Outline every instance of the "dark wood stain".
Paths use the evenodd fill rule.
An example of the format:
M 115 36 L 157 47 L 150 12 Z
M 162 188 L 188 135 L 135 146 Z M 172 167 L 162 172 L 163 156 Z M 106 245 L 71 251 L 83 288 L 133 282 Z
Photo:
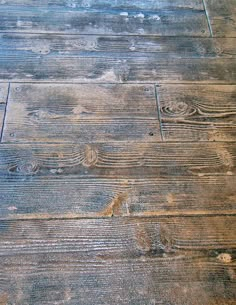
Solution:
M 236 145 L 236 11 L 235 0 L 132 0 L 1 0 L 0 5 L 0 268 L 0 305 L 234 305 L 236 301 L 236 212 Z

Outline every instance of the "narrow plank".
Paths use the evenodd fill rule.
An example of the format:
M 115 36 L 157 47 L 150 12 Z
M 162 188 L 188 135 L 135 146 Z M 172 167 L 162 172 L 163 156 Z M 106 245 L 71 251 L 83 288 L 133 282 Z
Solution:
M 1 60 L 0 80 L 27 82 L 31 81 L 52 82 L 67 82 L 90 83 L 123 83 L 127 82 L 132 83 L 187 83 L 191 82 L 214 83 L 236 83 L 236 58 L 156 58 L 146 56 L 140 57 L 135 57 L 119 58 L 107 56 L 108 57 L 79 57 L 76 55 L 57 55 L 49 54 L 45 56 L 38 55 L 36 61 L 33 54 L 33 60 L 26 60 L 20 56 L 13 61 Z
M 39 5 L 35 6 L 36 1 L 25 1 L 14 1 L 9 5 L 3 3 L 0 7 L 0 19 L 1 17 L 0 31 L 9 32 L 23 32 L 30 33 L 34 32 L 43 33 L 63 33 L 86 34 L 113 34 L 117 35 L 124 34 L 143 34 L 171 36 L 181 35 L 190 36 L 209 36 L 207 22 L 203 6 L 200 0 L 194 1 L 190 1 L 187 7 L 183 1 L 174 1 L 162 2 L 162 4 L 153 6 L 153 2 L 147 7 L 139 1 L 128 5 L 128 6 L 104 3 L 97 4 L 94 0 L 91 6 L 87 1 L 87 5 L 81 5 L 81 1 L 76 3 L 65 1 L 60 6 L 58 1 L 55 2 L 41 1 Z
M 0 207 L 0 219 L 32 219 L 90 217 L 135 216 L 148 216 L 167 215 L 172 216 L 201 214 L 202 215 L 226 215 L 235 214 L 236 208 L 236 199 L 235 192 L 236 176 L 193 176 L 187 177 L 181 176 L 154 178 L 126 179 L 117 178 L 112 179 L 98 178 L 89 179 L 70 175 L 58 175 L 56 170 L 53 170 L 54 176 L 30 176 L 26 174 L 19 176 L 6 175 L 0 177 L 1 190 L 0 195 L 1 206 Z
M 214 0 L 203 0 L 206 2 L 206 6 L 210 20 L 210 21 L 213 31 L 214 36 L 223 37 L 236 37 L 236 9 L 235 0 L 220 1 Z
M 115 140 L 124 141 L 135 140 L 148 142 L 160 140 L 160 128 L 157 111 L 154 86 L 150 85 L 83 85 L 29 84 L 12 84 L 9 97 L 8 110 L 3 137 L 4 141 L 19 142 L 25 141 L 28 142 L 37 141 L 42 142 L 47 141 L 51 142 L 104 141 L 111 141 Z
M 231 218 L 197 218 L 174 219 L 172 223 L 170 219 L 128 220 L 124 219 L 114 220 L 57 221 L 23 222 L 1 222 L 1 233 L 2 237 L 0 245 L 1 258 L 0 265 L 1 288 L 2 292 L 1 296 L 5 303 L 24 304 L 61 304 L 65 303 L 86 305 L 95 304 L 130 304 L 135 305 L 164 304 L 187 304 L 200 305 L 204 304 L 219 305 L 232 305 L 235 299 L 235 263 L 233 259 L 235 251 L 220 248 L 234 244 L 231 229 L 235 229 Z M 204 252 L 188 250 L 197 241 L 197 249 L 204 249 Z M 172 232 L 175 239 L 169 240 Z M 211 228 L 217 224 L 214 232 Z M 183 251 L 186 245 L 188 251 Z M 207 240 L 210 246 L 206 245 Z
M 152 0 L 146 0 L 145 3 L 140 0 L 133 0 L 131 3 L 130 0 L 121 0 L 117 1 L 103 0 L 73 0 L 69 1 L 65 0 L 40 0 L 36 2 L 33 0 L 4 0 L 0 5 L 5 5 L 14 6 L 19 5 L 23 8 L 30 6 L 40 8 L 40 9 L 45 8 L 51 7 L 56 8 L 61 7 L 73 9 L 78 9 L 82 8 L 87 9 L 91 8 L 92 9 L 106 8 L 111 10 L 114 9 L 125 10 L 123 9 L 134 10 L 156 10 L 160 9 L 181 8 L 189 8 L 199 10 L 203 9 L 203 5 L 201 0 L 191 0 L 186 3 L 186 0 L 158 0 L 160 1 Z
M 0 83 L 0 142 L 1 140 L 2 130 L 3 126 L 3 122 L 5 110 L 7 98 L 8 92 L 8 84 L 6 83 Z
M 188 58 L 211 57 L 216 57 L 231 58 L 236 56 L 236 38 L 220 38 L 186 37 L 170 37 L 148 36 L 118 36 L 96 35 L 81 35 L 31 34 L 9 33 L 0 33 L 0 42 L 1 46 L 0 53 L 0 59 L 2 63 L 6 61 L 15 63 L 20 59 L 25 62 L 25 66 L 46 57 L 50 54 L 50 60 L 59 56 L 63 59 L 69 55 L 81 57 L 114 57 L 118 58 L 137 57 L 141 57 L 145 56 L 157 58 Z
M 2 143 L 0 147 L 0 172 L 1 176 L 9 175 L 14 176 L 30 176 L 36 176 L 75 175 L 78 177 L 123 178 L 140 178 L 144 177 L 155 178 L 166 175 L 177 176 L 184 175 L 191 176 L 196 175 L 200 176 L 205 175 L 231 175 L 235 174 L 236 154 L 235 143 L 212 142 L 198 143 L 184 143 L 184 147 L 178 143 L 169 143 L 165 142 L 155 143 L 142 143 L 125 141 L 123 142 L 97 143 L 63 144 L 37 144 L 33 143 L 29 144 L 6 144 Z
M 137 258 L 141 256 L 154 257 L 165 257 L 165 253 L 184 253 L 184 251 L 209 251 L 209 254 L 214 254 L 214 250 L 221 252 L 227 249 L 236 250 L 236 243 L 235 239 L 236 229 L 235 225 L 236 216 L 194 216 L 190 217 L 156 217 L 148 218 L 126 217 L 88 219 L 32 220 L 25 221 L 21 220 L 8 220 L 0 222 L 1 233 L 0 248 L 0 257 L 12 255 L 44 254 L 70 252 L 76 252 L 79 260 L 107 259 Z
M 213 85 L 163 85 L 157 88 L 159 96 L 161 118 L 163 135 L 165 140 L 170 141 L 235 141 L 236 137 L 236 86 L 224 85 L 219 86 Z

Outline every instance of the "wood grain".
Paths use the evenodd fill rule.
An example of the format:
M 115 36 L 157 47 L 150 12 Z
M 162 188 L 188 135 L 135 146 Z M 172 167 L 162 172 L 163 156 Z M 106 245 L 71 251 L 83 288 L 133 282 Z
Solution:
M 211 85 L 163 85 L 157 88 L 159 99 L 163 135 L 165 140 L 170 141 L 235 141 L 236 137 L 236 86 L 224 85 L 219 86 Z
M 184 147 L 178 143 L 163 143 L 112 142 L 108 143 L 52 144 L 2 144 L 0 147 L 0 172 L 1 176 L 9 175 L 13 177 L 18 176 L 35 176 L 75 175 L 78 177 L 87 177 L 120 178 L 150 177 L 155 178 L 166 175 L 177 176 L 186 175 L 190 176 L 194 175 L 199 176 L 212 174 L 215 175 L 231 175 L 235 174 L 236 153 L 235 147 L 235 143 L 215 143 L 211 142 L 207 143 L 185 143 Z
M 135 219 L 93 220 L 1 222 L 1 234 L 0 251 L 1 255 L 0 270 L 2 298 L 8 303 L 23 304 L 47 304 L 54 303 L 61 304 L 65 303 L 74 304 L 110 304 L 114 302 L 118 304 L 146 305 L 153 304 L 187 304 L 200 305 L 205 304 L 232 305 L 235 297 L 235 264 L 234 260 L 235 252 L 235 243 L 232 233 L 234 227 L 235 217 L 196 217 L 186 218 L 170 219 L 166 218 L 156 219 Z
M 222 37 L 236 37 L 236 9 L 235 0 L 220 1 L 212 0 L 205 0 L 206 4 L 207 11 L 210 18 L 210 22 L 212 27 L 214 36 Z
M 48 176 L 16 175 L 8 174 L 1 176 L 0 180 L 1 186 L 0 199 L 1 203 L 0 212 L 0 219 L 32 219 L 90 217 L 135 216 L 144 216 L 167 215 L 171 216 L 188 215 L 226 215 L 235 214 L 236 204 L 235 188 L 236 180 L 236 176 L 192 176 L 188 177 L 180 176 L 175 176 L 156 178 L 123 179 L 89 178 L 58 174 L 57 170 L 51 170 L 54 175 Z
M 97 57 L 93 55 L 89 56 L 79 56 L 76 54 L 56 54 L 52 53 L 46 54 L 31 54 L 31 51 L 26 57 L 24 51 L 20 51 L 16 57 L 15 50 L 11 59 L 11 52 L 4 53 L 0 63 L 1 67 L 0 72 L 0 80 L 25 82 L 35 81 L 95 83 L 123 83 L 127 82 L 134 83 L 160 83 L 165 82 L 169 83 L 192 82 L 217 83 L 235 83 L 236 79 L 236 58 L 230 58 L 213 57 L 209 58 L 167 58 L 143 56 L 124 56 L 120 59 L 116 54 Z M 47 46 L 44 50 L 41 44 L 39 51 L 47 53 Z
M 0 140 L 1 142 L 1 137 L 2 133 L 3 123 L 5 111 L 6 104 L 8 93 L 8 84 L 6 83 L 0 83 Z
M 112 4 L 108 5 L 108 1 L 97 3 L 96 1 L 83 3 L 70 1 L 39 1 L 36 6 L 34 1 L 8 1 L 0 6 L 0 19 L 1 17 L 0 31 L 9 32 L 36 32 L 55 33 L 94 34 L 114 34 L 118 35 L 123 34 L 145 34 L 169 36 L 177 35 L 200 36 L 209 36 L 207 22 L 203 6 L 200 0 L 197 1 L 191 0 L 187 6 L 183 1 L 163 1 L 159 4 L 154 4 L 154 1 L 144 5 L 139 1 L 132 1 L 132 4 L 127 5 L 128 1 L 118 4 Z
M 67 57 L 68 55 L 82 57 L 114 57 L 119 58 L 128 57 L 132 58 L 145 56 L 157 58 L 188 58 L 211 57 L 216 57 L 231 58 L 236 56 L 236 38 L 220 38 L 186 37 L 174 37 L 134 35 L 128 36 L 87 35 L 78 35 L 38 34 L 4 33 L 0 33 L 0 42 L 1 46 L 0 53 L 0 58 L 2 62 L 6 61 L 15 62 L 20 59 L 28 64 L 50 55 L 51 60 L 59 55 L 63 61 L 63 56 Z
M 6 121 L 3 137 L 4 141 L 19 142 L 25 141 L 28 142 L 37 141 L 42 142 L 47 141 L 51 142 L 104 141 L 114 141 L 112 140 L 126 141 L 133 140 L 150 142 L 160 140 L 160 128 L 157 111 L 154 86 L 148 85 L 71 85 L 40 84 L 13 84 L 10 91 Z
M 54 144 L 20 144 L 1 144 L 0 149 L 0 181 L 1 187 L 0 198 L 1 204 L 0 213 L 1 219 L 14 218 L 48 218 L 55 217 L 59 218 L 90 217 L 108 217 L 122 215 L 126 216 L 133 215 L 137 216 L 215 214 L 231 214 L 235 212 L 236 199 L 235 194 L 235 143 L 205 143 L 200 146 L 196 143 L 186 143 L 184 149 L 177 143 L 126 143 L 101 143 L 79 144 Z

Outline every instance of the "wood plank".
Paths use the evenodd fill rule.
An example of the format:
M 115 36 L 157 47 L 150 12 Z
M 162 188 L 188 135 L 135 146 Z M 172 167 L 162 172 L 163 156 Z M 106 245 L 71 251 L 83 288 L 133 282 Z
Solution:
M 54 8 L 63 7 L 73 9 L 81 9 L 79 8 L 90 9 L 88 8 L 95 9 L 103 8 L 112 9 L 118 9 L 122 10 L 126 9 L 131 10 L 156 10 L 160 9 L 181 8 L 189 8 L 199 10 L 203 9 L 203 5 L 201 0 L 191 0 L 186 3 L 186 0 L 158 0 L 160 1 L 152 0 L 146 0 L 145 3 L 140 0 L 133 0 L 131 3 L 130 0 L 121 0 L 117 1 L 103 0 L 73 0 L 69 1 L 65 0 L 39 0 L 36 2 L 33 0 L 4 0 L 0 5 L 5 5 L 14 6 L 19 5 L 23 8 L 30 6 L 30 7 L 45 8 L 50 7 Z
M 181 144 L 167 143 L 150 144 L 138 143 L 115 143 L 107 144 L 92 143 L 79 145 L 45 144 L 26 144 L 22 145 L 10 144 L 1 144 L 0 149 L 0 182 L 1 186 L 0 199 L 1 204 L 0 215 L 2 219 L 12 218 L 91 217 L 130 215 L 140 216 L 169 215 L 220 214 L 231 214 L 235 212 L 236 203 L 235 190 L 236 181 L 235 174 L 235 144 L 213 143 L 205 143 L 200 146 L 196 143 L 186 143 L 184 150 Z
M 190 36 L 209 36 L 209 32 L 206 18 L 203 6 L 200 0 L 195 1 L 193 0 L 189 1 L 189 5 L 185 5 L 182 1 L 174 1 L 162 2 L 158 5 L 151 1 L 150 5 L 141 4 L 140 0 L 126 6 L 129 1 L 124 2 L 119 5 L 108 3 L 97 3 L 93 0 L 92 5 L 88 2 L 84 5 L 79 2 L 64 1 L 61 6 L 58 1 L 40 1 L 39 5 L 35 6 L 36 1 L 14 1 L 9 5 L 3 3 L 0 7 L 0 19 L 1 17 L 0 31 L 9 32 L 17 32 L 15 31 L 30 33 L 34 32 L 43 33 L 55 33 L 94 34 L 114 34 L 118 35 L 123 34 L 145 34 L 169 36 L 181 35 Z
M 161 118 L 163 136 L 166 141 L 235 141 L 236 137 L 236 86 L 224 85 L 217 86 L 213 85 L 163 85 L 157 88 L 159 97 Z
M 187 177 L 181 176 L 154 178 L 126 179 L 117 178 L 115 179 L 95 178 L 91 179 L 68 175 L 58 175 L 56 169 L 54 176 L 41 176 L 17 175 L 19 176 L 6 175 L 0 177 L 1 188 L 0 197 L 1 204 L 0 209 L 0 219 L 29 219 L 91 217 L 134 216 L 144 216 L 167 215 L 172 216 L 201 214 L 202 215 L 226 215 L 235 214 L 236 208 L 236 199 L 235 192 L 236 176 L 213 176 Z
M 231 175 L 235 174 L 236 154 L 235 143 L 212 142 L 198 143 L 184 143 L 184 149 L 182 143 L 141 143 L 124 141 L 126 142 L 95 143 L 65 144 L 37 144 L 33 143 L 29 144 L 1 144 L 0 149 L 0 175 L 23 176 L 35 176 L 75 175 L 78 177 L 123 178 L 140 178 L 144 177 L 155 178 L 166 175 L 176 176 L 185 175 L 189 176 L 196 175 L 200 176 L 212 174 L 225 175 L 223 174 Z
M 47 141 L 51 142 L 92 141 L 111 141 L 115 140 L 124 141 L 135 140 L 148 142 L 160 140 L 160 128 L 156 103 L 154 86 L 150 85 L 82 85 L 30 84 L 13 84 L 10 91 L 6 121 L 3 137 L 4 141 L 19 142 L 25 141 L 28 142 L 36 141 L 43 142 Z
M 236 249 L 236 243 L 235 239 L 236 229 L 235 225 L 236 216 L 193 216 L 191 217 L 156 217 L 148 218 L 126 217 L 87 219 L 33 220 L 6 220 L 0 222 L 1 231 L 0 252 L 1 257 L 12 255 L 44 254 L 70 252 L 76 252 L 78 257 L 81 261 L 86 260 L 107 258 L 111 259 L 136 258 L 145 255 L 151 257 L 165 257 L 165 253 L 183 253 L 183 251 L 208 251 L 215 250 L 220 252 L 227 249 Z
M 220 247 L 235 245 L 231 229 L 234 229 L 232 218 L 201 218 L 197 217 L 180 219 L 148 219 L 91 220 L 19 222 L 1 222 L 1 237 L 0 250 L 1 254 L 0 269 L 2 300 L 8 303 L 21 304 L 61 304 L 65 303 L 86 305 L 95 304 L 128 304 L 137 305 L 162 304 L 183 304 L 200 305 L 204 304 L 219 305 L 232 305 L 235 299 L 235 263 L 233 259 L 235 252 L 230 249 L 226 250 Z M 189 251 L 197 242 L 197 249 L 203 248 L 205 252 Z
M 123 82 L 136 83 L 181 83 L 197 82 L 208 83 L 236 83 L 236 58 L 230 58 L 162 58 L 156 59 L 152 57 L 123 57 L 122 59 L 114 57 L 79 57 L 76 55 L 59 55 L 48 54 L 47 56 L 33 55 L 33 60 L 26 60 L 20 56 L 18 58 L 14 57 L 14 61 L 1 60 L 0 80 L 25 82 L 34 81 L 67 82 L 90 83 L 119 83 Z
M 210 21 L 213 31 L 214 36 L 222 37 L 236 37 L 236 9 L 235 0 L 220 1 L 214 0 L 205 0 L 206 4 L 207 11 L 210 19 Z
M 140 57 L 145 56 L 157 58 L 188 58 L 211 57 L 218 57 L 231 58 L 236 56 L 236 38 L 220 38 L 186 37 L 135 36 L 118 36 L 96 35 L 81 35 L 31 34 L 9 33 L 0 33 L 0 42 L 1 46 L 0 53 L 1 62 L 8 61 L 15 63 L 19 58 L 29 64 L 39 60 L 39 54 L 41 59 L 50 55 L 51 61 L 55 55 L 63 57 L 68 55 L 82 57 L 114 57 L 118 58 L 135 57 Z
M 6 104 L 8 93 L 8 84 L 6 83 L 0 83 L 0 140 L 1 142 L 1 138 L 3 125 L 4 116 Z

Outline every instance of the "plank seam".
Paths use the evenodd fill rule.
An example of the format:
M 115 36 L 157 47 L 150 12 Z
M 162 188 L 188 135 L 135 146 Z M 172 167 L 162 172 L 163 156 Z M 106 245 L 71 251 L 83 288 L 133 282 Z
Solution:
M 5 106 L 3 119 L 2 124 L 2 126 L 0 138 L 0 143 L 2 143 L 4 129 L 6 120 L 7 107 L 9 98 L 10 88 L 10 82 L 8 85 L 8 89 L 7 93 L 6 102 Z
M 158 117 L 160 126 L 160 130 L 161 138 L 162 142 L 164 142 L 164 136 L 162 126 L 162 121 L 160 107 L 159 95 L 158 94 L 157 87 L 161 86 L 159 85 L 154 85 L 155 94 L 156 102 Z
M 211 24 L 210 19 L 206 5 L 205 0 L 202 0 L 206 16 L 207 21 L 210 34 L 210 37 L 214 38 L 213 37 L 213 32 Z

